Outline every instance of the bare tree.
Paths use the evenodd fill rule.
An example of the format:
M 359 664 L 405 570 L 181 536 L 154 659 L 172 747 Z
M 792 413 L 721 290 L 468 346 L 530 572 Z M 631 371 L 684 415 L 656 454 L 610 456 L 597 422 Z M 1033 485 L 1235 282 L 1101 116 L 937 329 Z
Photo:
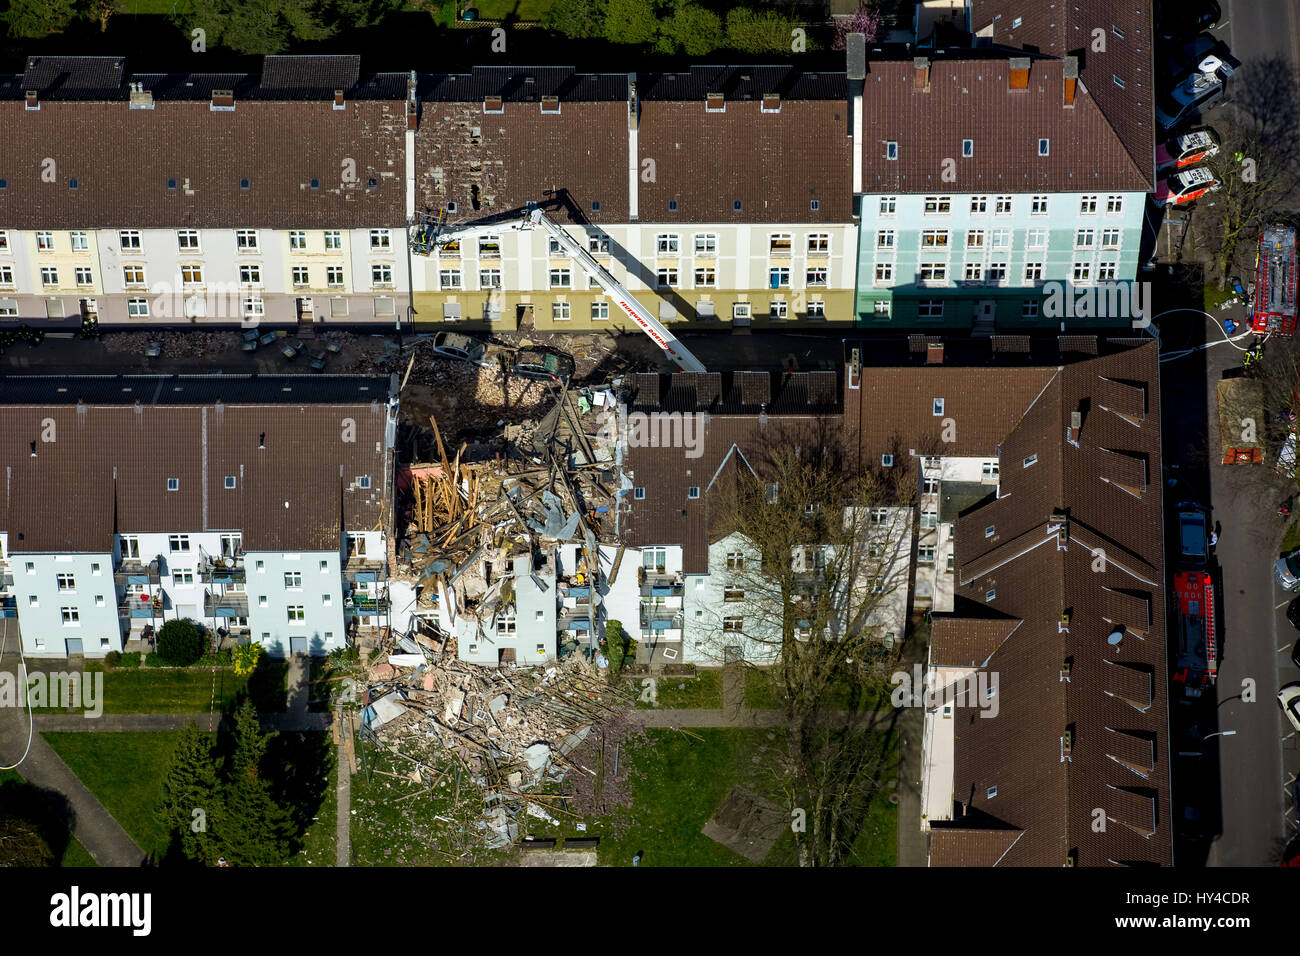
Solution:
M 784 710 L 788 733 L 772 771 L 794 817 L 800 865 L 836 865 L 844 862 L 877 789 L 884 755 L 878 734 L 871 730 L 875 699 L 883 699 L 898 655 L 889 634 L 901 642 L 907 619 L 914 508 L 918 493 L 917 460 L 896 454 L 897 467 L 846 471 L 837 443 L 793 435 L 770 443 L 762 460 L 734 469 L 709 497 L 711 539 L 726 549 L 725 566 L 717 570 L 723 592 L 712 626 L 722 647 L 741 645 L 749 662 L 768 665 L 748 672 L 772 691 Z

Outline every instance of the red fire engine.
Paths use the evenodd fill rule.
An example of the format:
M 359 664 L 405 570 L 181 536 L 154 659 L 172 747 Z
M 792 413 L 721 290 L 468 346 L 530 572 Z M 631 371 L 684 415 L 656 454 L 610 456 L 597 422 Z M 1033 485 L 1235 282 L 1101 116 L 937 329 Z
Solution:
M 1253 304 L 1252 329 L 1255 333 L 1294 334 L 1297 314 L 1297 266 L 1295 229 L 1287 226 L 1275 225 L 1265 229 L 1260 237 Z
M 1178 601 L 1178 654 L 1174 680 L 1183 685 L 1187 697 L 1198 697 L 1215 682 L 1217 675 L 1217 639 L 1213 585 L 1210 573 L 1204 570 L 1178 572 L 1175 576 L 1175 589 Z

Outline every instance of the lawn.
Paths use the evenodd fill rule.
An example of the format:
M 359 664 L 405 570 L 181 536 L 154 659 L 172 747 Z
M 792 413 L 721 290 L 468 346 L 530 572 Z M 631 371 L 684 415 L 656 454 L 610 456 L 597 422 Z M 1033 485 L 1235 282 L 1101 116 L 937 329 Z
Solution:
M 45 733 L 44 738 L 109 812 L 145 852 L 161 857 L 167 847 L 167 835 L 157 813 L 161 784 L 170 762 L 179 732 L 129 733 Z
M 1282 553 L 1288 553 L 1296 548 L 1300 548 L 1300 520 L 1290 522 L 1286 530 L 1282 544 Z
M 480 19 L 489 20 L 503 20 L 509 17 L 522 22 L 540 22 L 548 9 L 552 6 L 553 0 L 466 0 L 463 6 L 471 6 L 477 9 Z
M 1212 314 L 1216 313 L 1222 303 L 1235 295 L 1230 284 L 1220 291 L 1217 280 L 1211 280 L 1206 282 L 1203 288 L 1203 308 Z
M 212 702 L 213 674 L 212 668 L 169 669 L 141 668 L 105 670 L 103 712 L 113 714 L 138 713 L 208 713 Z M 220 710 L 231 705 L 240 693 L 247 690 L 260 712 L 282 712 L 286 709 L 288 664 L 263 662 L 251 678 L 237 677 L 230 668 L 218 668 L 216 672 L 216 708 Z M 103 671 L 101 663 L 87 663 L 85 671 Z M 58 708 L 44 708 L 40 712 L 58 712 Z
M 722 693 L 722 673 L 720 669 L 699 670 L 696 677 L 660 676 L 654 679 L 654 697 L 656 704 L 643 699 L 649 685 L 643 685 L 644 677 L 628 678 L 629 690 L 637 696 L 636 708 L 641 709 L 718 709 L 723 706 Z
M 125 0 L 121 15 L 169 15 L 174 12 L 183 13 L 189 9 L 189 0 Z
M 846 682 L 832 685 L 827 691 L 822 706 L 824 710 L 850 710 L 866 712 L 881 709 L 889 709 L 891 705 L 887 697 L 882 699 L 858 686 Z M 780 709 L 783 705 L 781 692 L 777 684 L 764 669 L 747 668 L 745 674 L 745 706 L 751 709 Z
M 96 863 L 80 842 L 69 834 L 60 826 L 57 833 L 46 829 L 46 842 L 62 842 L 66 835 L 66 844 L 57 865 L 61 867 L 96 867 Z M 0 770 L 0 791 L 4 791 L 7 787 L 25 787 L 24 778 L 15 770 Z

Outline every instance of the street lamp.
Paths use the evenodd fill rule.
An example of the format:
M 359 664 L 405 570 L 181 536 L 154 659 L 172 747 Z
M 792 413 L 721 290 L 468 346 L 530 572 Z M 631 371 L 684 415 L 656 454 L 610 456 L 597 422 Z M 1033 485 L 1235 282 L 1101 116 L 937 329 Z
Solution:
M 1220 736 L 1231 736 L 1237 733 L 1235 730 L 1224 730 L 1207 735 L 1201 740 L 1207 740 L 1213 737 Z

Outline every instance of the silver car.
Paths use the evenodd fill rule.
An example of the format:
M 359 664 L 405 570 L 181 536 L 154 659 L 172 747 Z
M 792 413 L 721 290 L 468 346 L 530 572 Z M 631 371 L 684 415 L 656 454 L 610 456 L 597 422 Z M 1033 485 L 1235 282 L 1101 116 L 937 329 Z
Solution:
M 1291 683 L 1282 687 L 1279 692 L 1277 698 L 1278 703 L 1291 724 L 1296 730 L 1300 732 L 1300 683 Z
M 1279 585 L 1287 591 L 1294 591 L 1300 589 L 1300 548 L 1280 557 L 1275 566 L 1275 577 Z

